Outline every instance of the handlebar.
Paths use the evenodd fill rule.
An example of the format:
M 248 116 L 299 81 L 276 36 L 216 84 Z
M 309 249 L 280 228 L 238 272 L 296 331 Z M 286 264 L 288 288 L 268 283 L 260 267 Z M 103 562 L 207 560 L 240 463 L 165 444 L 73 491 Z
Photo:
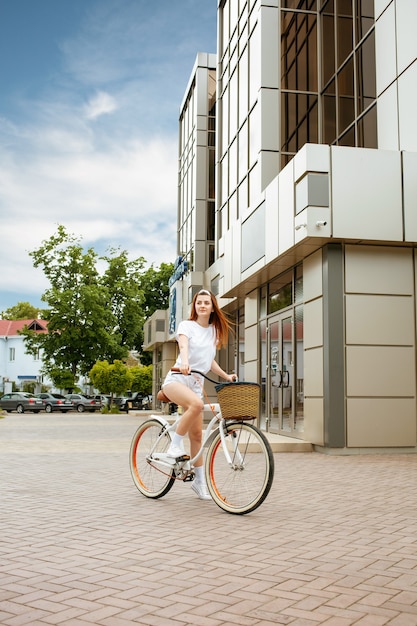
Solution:
M 191 375 L 193 373 L 203 376 L 205 379 L 214 384 L 219 384 L 219 381 L 216 381 L 212 379 L 205 374 L 197 370 L 195 370 L 191 369 L 189 374 L 187 375 Z M 182 374 L 181 370 L 178 368 L 171 368 L 171 372 L 175 374 Z M 236 378 L 234 382 L 235 382 L 239 381 L 237 375 Z

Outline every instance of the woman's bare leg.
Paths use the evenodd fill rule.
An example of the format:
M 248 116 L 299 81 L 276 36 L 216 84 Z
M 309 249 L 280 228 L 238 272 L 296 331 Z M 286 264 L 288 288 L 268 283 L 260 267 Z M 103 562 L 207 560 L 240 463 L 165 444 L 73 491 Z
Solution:
M 191 456 L 194 457 L 197 453 L 201 446 L 203 420 L 202 411 L 204 404 L 202 399 L 193 391 L 181 383 L 171 383 L 164 386 L 164 391 L 171 402 L 183 407 L 184 411 L 177 425 L 176 433 L 181 436 L 188 434 L 190 441 L 190 448 Z M 196 466 L 202 465 L 203 461 L 202 457 L 195 462 Z

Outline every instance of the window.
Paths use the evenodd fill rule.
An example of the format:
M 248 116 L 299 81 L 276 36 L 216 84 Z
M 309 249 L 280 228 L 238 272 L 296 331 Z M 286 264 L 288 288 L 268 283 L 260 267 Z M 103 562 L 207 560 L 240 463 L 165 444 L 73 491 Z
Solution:
M 15 348 L 9 348 L 9 361 L 15 361 Z
M 269 285 L 268 290 L 268 314 L 270 314 L 281 310 L 289 306 L 293 303 L 293 291 L 292 287 L 293 281 L 291 271 L 275 278 Z
M 299 151 L 306 142 L 377 148 L 376 87 L 375 37 L 374 30 L 374 0 L 321 0 L 319 4 L 314 0 L 282 0 L 280 16 L 281 34 L 281 106 L 281 140 L 281 169 Z
M 156 332 L 165 332 L 165 320 L 161 319 L 157 320 L 156 321 Z

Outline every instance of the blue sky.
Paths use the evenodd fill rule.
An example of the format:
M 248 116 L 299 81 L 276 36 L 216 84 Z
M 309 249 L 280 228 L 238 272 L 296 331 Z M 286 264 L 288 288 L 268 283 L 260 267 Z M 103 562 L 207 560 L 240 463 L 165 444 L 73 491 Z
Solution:
M 179 108 L 198 52 L 216 52 L 216 0 L 0 0 L 0 261 L 1 265 L 0 312 L 21 301 L 28 301 L 35 306 L 43 306 L 39 298 L 47 286 L 42 270 L 33 268 L 28 252 L 35 249 L 62 224 L 100 254 L 112 246 L 128 250 L 132 259 L 141 256 L 155 265 L 176 260 L 176 229 L 178 122 Z

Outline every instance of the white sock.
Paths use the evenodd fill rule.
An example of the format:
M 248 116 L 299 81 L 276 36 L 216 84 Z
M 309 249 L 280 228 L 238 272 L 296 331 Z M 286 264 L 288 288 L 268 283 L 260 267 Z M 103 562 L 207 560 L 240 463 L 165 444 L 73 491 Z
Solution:
M 172 438 L 172 445 L 179 446 L 177 447 L 183 448 L 183 442 L 184 436 L 174 433 L 173 437 Z
M 201 484 L 205 484 L 205 477 L 204 466 L 198 466 L 194 468 L 195 476 L 195 480 Z

